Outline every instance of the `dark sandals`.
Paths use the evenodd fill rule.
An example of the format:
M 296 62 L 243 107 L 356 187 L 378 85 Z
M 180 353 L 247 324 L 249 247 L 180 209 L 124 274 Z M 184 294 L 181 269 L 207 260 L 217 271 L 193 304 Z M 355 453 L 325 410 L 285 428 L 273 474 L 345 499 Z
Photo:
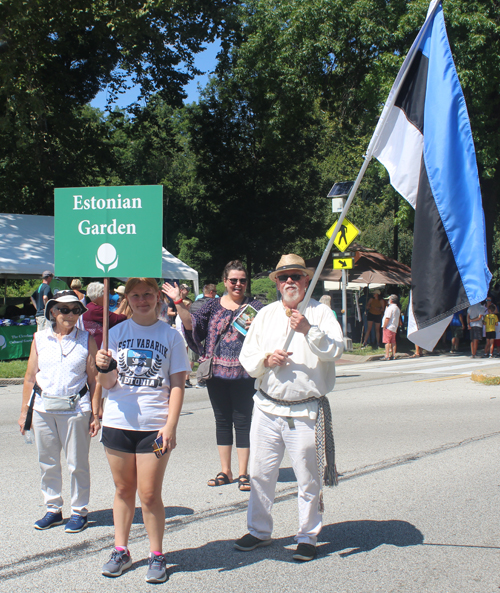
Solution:
M 207 482 L 207 485 L 211 487 L 226 485 L 231 483 L 231 482 L 226 474 L 222 472 L 219 472 L 215 478 L 211 479 Z
M 240 491 L 250 491 L 251 489 L 250 479 L 249 475 L 240 475 L 238 478 L 238 487 Z

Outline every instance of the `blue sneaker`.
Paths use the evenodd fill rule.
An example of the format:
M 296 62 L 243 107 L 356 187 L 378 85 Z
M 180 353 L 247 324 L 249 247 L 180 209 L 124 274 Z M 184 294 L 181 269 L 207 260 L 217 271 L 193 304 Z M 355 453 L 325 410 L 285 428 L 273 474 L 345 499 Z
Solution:
M 62 512 L 55 513 L 53 512 L 47 512 L 45 516 L 41 519 L 35 522 L 34 527 L 35 529 L 42 530 L 48 529 L 54 526 L 61 525 L 63 522 Z
M 87 516 L 83 516 L 75 514 L 73 514 L 68 522 L 65 527 L 65 533 L 77 533 L 83 531 L 88 525 L 88 520 Z
M 102 567 L 102 574 L 109 577 L 117 577 L 121 575 L 123 571 L 131 567 L 132 561 L 130 554 L 127 550 L 120 550 L 114 549 L 111 554 L 110 560 Z

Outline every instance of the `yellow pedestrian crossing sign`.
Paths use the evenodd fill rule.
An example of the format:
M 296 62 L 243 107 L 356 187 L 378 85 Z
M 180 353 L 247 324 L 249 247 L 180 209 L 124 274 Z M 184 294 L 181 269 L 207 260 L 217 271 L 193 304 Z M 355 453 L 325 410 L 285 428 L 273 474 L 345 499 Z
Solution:
M 334 245 L 341 251 L 346 251 L 350 245 L 359 233 L 360 231 L 350 222 L 345 218 L 344 218 L 343 222 L 337 235 L 334 241 Z M 326 234 L 328 238 L 331 238 L 336 225 L 336 222 L 327 232 Z
M 354 259 L 352 258 L 334 258 L 333 261 L 333 269 L 352 269 L 353 267 Z

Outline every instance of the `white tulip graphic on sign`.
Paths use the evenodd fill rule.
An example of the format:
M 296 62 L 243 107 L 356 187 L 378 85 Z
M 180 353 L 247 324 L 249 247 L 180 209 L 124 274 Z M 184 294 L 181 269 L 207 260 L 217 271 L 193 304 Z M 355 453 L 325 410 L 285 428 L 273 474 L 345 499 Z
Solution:
M 106 272 L 105 266 L 108 266 L 107 272 L 114 269 L 118 266 L 118 258 L 115 247 L 112 244 L 106 243 L 101 245 L 98 249 L 96 257 L 96 266 L 100 269 Z
M 6 346 L 6 340 L 4 336 L 0 336 L 0 349 L 4 349 Z

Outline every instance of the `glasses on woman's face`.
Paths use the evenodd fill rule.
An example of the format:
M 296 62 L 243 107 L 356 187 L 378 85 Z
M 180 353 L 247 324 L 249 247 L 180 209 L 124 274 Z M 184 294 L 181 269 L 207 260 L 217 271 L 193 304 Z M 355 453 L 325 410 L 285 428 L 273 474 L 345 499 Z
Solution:
M 240 279 L 242 278 L 228 278 L 228 281 L 234 286 L 238 283 L 244 285 L 247 283 L 247 279 L 246 278 Z
M 71 309 L 67 307 L 59 307 L 61 308 L 56 308 L 56 311 L 60 311 L 59 312 L 64 315 L 67 315 L 71 313 L 77 316 L 81 315 L 81 309 L 80 307 L 76 307 Z
M 284 275 L 286 274 L 278 275 L 277 277 L 279 281 L 283 283 L 287 281 L 289 277 L 292 281 L 296 282 L 300 281 L 303 276 L 304 275 L 300 274 L 296 273 L 297 274 L 292 274 Z

